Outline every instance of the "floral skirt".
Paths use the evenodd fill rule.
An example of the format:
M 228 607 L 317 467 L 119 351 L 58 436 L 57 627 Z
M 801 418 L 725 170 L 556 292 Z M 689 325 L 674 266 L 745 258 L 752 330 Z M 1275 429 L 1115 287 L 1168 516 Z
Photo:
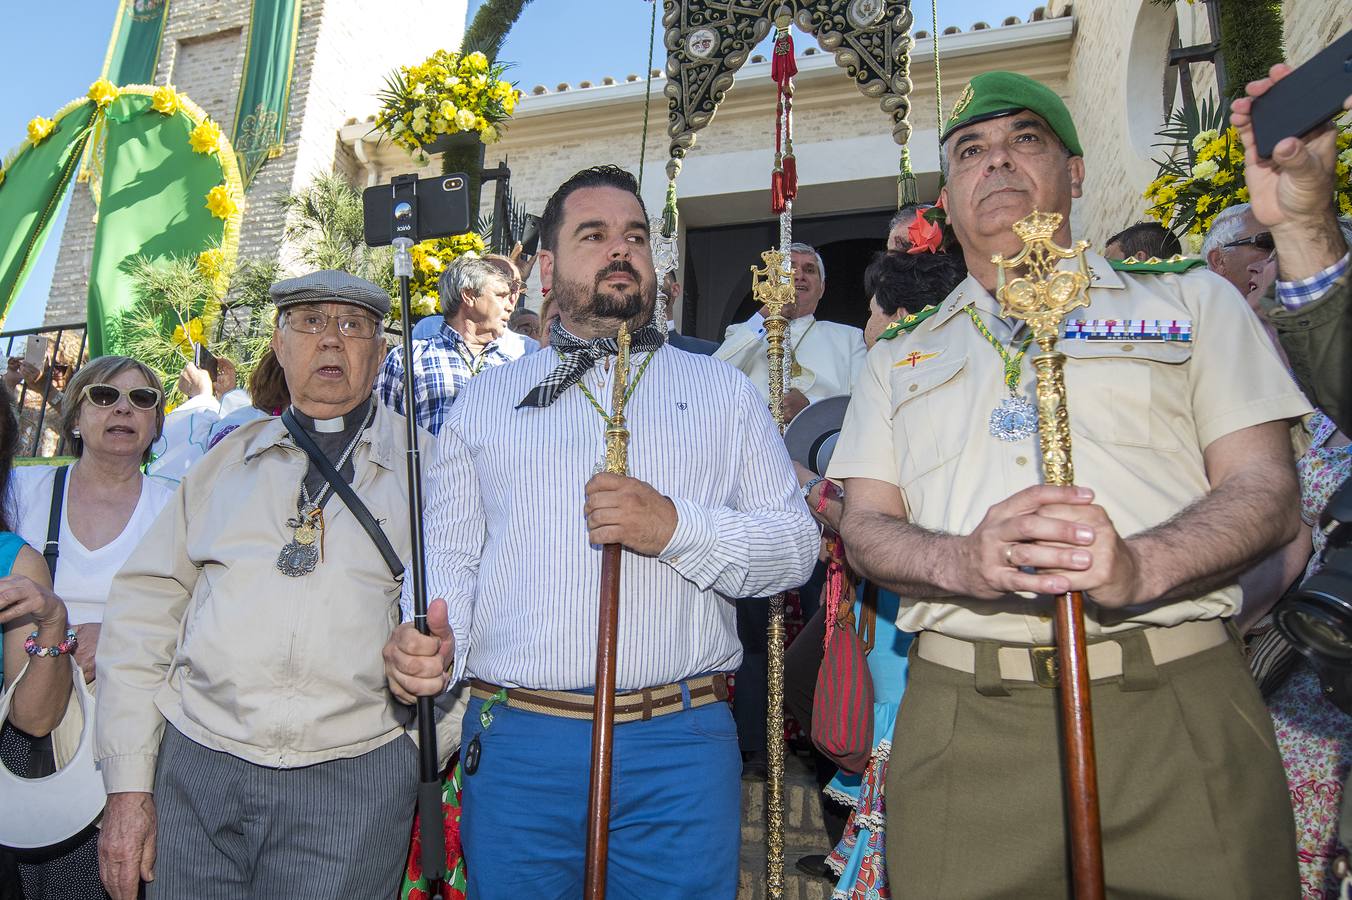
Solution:
M 1299 665 L 1268 702 L 1289 786 L 1295 819 L 1298 859 L 1303 900 L 1322 900 L 1339 897 L 1339 881 L 1332 873 L 1332 864 L 1341 849 L 1337 836 L 1344 782 L 1352 765 L 1352 718 L 1324 699 L 1318 677 L 1308 665 Z
M 467 875 L 463 857 L 460 835 L 462 772 L 459 762 L 453 759 L 450 771 L 443 779 L 442 791 L 445 843 L 446 848 L 445 877 L 442 896 L 447 900 L 465 900 L 467 892 Z M 401 900 L 430 900 L 429 885 L 423 874 L 421 862 L 420 819 L 415 813 L 409 856 L 400 895 Z
M 884 790 L 890 746 L 890 740 L 882 740 L 875 746 L 872 757 L 860 779 L 857 800 L 833 785 L 827 787 L 827 793 L 835 799 L 852 801 L 853 805 L 841 840 L 825 861 L 839 879 L 832 895 L 833 900 L 888 900 L 891 896 L 884 859 Z

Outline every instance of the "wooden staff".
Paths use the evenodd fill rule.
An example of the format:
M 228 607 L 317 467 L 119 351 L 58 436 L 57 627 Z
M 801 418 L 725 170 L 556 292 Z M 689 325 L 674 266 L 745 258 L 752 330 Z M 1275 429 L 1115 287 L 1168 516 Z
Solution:
M 1046 483 L 1060 486 L 1073 485 L 1074 478 L 1064 375 L 1064 355 L 1055 350 L 1062 319 L 1073 309 L 1088 305 L 1089 272 L 1083 255 L 1088 243 L 1079 240 L 1071 249 L 1059 247 L 1052 240 L 1062 220 L 1061 214 L 1034 212 L 1012 226 L 1026 246 L 1011 260 L 998 255 L 991 260 L 997 265 L 998 293 L 1003 315 L 1027 321 L 1042 353 L 1034 358 L 1040 445 Z M 1105 897 L 1098 792 L 1082 593 L 1072 592 L 1055 599 L 1055 628 L 1057 675 L 1062 727 L 1074 895 L 1078 900 L 1101 900 Z M 1006 271 L 1026 268 L 1029 275 L 1006 281 Z M 1056 265 L 1071 258 L 1077 261 L 1077 270 L 1059 270 Z
M 767 630 L 767 774 L 765 794 L 766 826 L 766 887 L 768 900 L 781 900 L 784 890 L 784 705 L 783 696 L 784 674 L 785 614 L 784 594 L 780 593 L 768 599 L 769 619 Z M 789 272 L 787 255 L 777 250 L 762 252 L 763 267 L 752 266 L 753 297 L 766 308 L 765 324 L 768 348 L 770 410 L 782 434 L 785 427 L 783 411 L 785 340 L 789 322 L 782 311 L 794 298 L 795 290 Z
M 622 545 L 613 543 L 603 546 L 597 645 L 587 842 L 585 870 L 586 897 L 590 900 L 605 900 L 612 770 L 617 643 Z M 623 415 L 628 378 L 630 338 L 627 328 L 622 323 L 618 336 L 619 351 L 615 366 L 611 406 L 612 412 L 607 421 L 605 472 L 626 475 L 628 433 Z

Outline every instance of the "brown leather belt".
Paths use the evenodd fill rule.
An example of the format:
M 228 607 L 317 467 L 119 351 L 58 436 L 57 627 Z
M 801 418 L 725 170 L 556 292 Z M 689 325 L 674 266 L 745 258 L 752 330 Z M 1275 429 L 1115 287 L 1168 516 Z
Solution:
M 1222 619 L 1186 622 L 1174 627 L 1148 627 L 1140 629 L 1149 647 L 1154 664 L 1161 665 L 1219 646 L 1231 638 Z M 1001 679 L 1030 682 L 1049 687 L 1058 683 L 1055 646 L 1029 646 L 1002 644 L 996 650 Z M 921 659 L 970 674 L 976 671 L 976 643 L 925 630 L 916 639 L 916 653 Z M 1121 676 L 1123 672 L 1122 646 L 1117 642 L 1132 631 L 1092 638 L 1087 647 L 1089 676 L 1091 680 Z
M 618 724 L 649 719 L 682 711 L 686 706 L 683 699 L 682 684 L 688 689 L 690 709 L 728 700 L 727 675 L 713 674 L 676 683 L 616 694 L 614 721 Z M 593 696 L 575 692 L 516 688 L 505 688 L 509 707 L 559 717 L 582 720 L 593 719 Z M 471 697 L 488 700 L 504 688 L 476 679 L 471 679 Z

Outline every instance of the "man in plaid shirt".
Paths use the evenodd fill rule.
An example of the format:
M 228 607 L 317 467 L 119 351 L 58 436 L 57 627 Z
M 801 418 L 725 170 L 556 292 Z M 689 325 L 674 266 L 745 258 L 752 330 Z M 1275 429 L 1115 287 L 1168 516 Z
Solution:
M 456 259 L 440 276 L 438 286 L 445 318 L 439 330 L 430 339 L 413 341 L 415 414 L 417 423 L 434 434 L 438 433 L 455 400 L 468 380 L 483 370 L 518 359 L 534 348 L 534 342 L 509 330 L 507 326 L 518 293 L 501 270 L 488 261 L 469 255 Z M 402 344 L 389 351 L 375 385 L 382 402 L 404 415 L 404 354 Z

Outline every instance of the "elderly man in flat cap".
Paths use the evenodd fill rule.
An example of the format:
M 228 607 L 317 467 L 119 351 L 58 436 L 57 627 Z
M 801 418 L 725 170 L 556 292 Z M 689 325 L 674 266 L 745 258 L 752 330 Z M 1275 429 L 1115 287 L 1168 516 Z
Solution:
M 1240 609 L 1238 575 L 1296 534 L 1299 508 L 1288 426 L 1310 409 L 1243 299 L 1215 274 L 1180 263 L 1113 263 L 1088 251 L 1090 306 L 1074 313 L 1058 349 L 1065 354 L 1076 486 L 1043 485 L 1034 401 L 1035 375 L 1026 324 L 1000 314 L 992 255 L 1014 256 L 1024 245 L 1011 226 L 1035 210 L 1063 215 L 1054 241 L 1069 247 L 1071 200 L 1081 194 L 1087 165 L 1069 112 L 1054 91 L 1020 74 L 994 71 L 974 77 L 958 100 L 943 132 L 944 204 L 970 273 L 920 326 L 873 349 L 858 382 L 827 474 L 845 485 L 841 533 L 860 572 L 904 597 L 897 624 L 917 635 L 887 773 L 887 860 L 898 895 L 954 898 L 1069 897 L 1055 669 L 1045 663 L 1053 646 L 1052 596 L 1083 590 L 1108 897 L 1295 898 L 1299 893 L 1291 809 L 1270 719 L 1226 620 Z
M 410 555 L 404 419 L 373 398 L 372 387 L 385 350 L 381 327 L 391 299 L 378 286 L 342 272 L 322 271 L 276 284 L 270 289 L 279 314 L 272 342 L 293 402 L 281 417 L 256 420 L 237 429 L 187 473 L 177 493 L 113 583 L 101 646 L 96 753 L 109 796 L 101 843 L 102 877 L 114 900 L 133 900 L 143 879 L 148 898 L 394 898 L 408 844 L 417 780 L 416 749 L 407 731 L 411 714 L 387 691 L 380 648 L 398 622 L 403 563 Z M 442 718 L 441 748 L 449 752 L 459 715 Z M 352 501 L 333 487 L 338 480 L 351 487 Z

